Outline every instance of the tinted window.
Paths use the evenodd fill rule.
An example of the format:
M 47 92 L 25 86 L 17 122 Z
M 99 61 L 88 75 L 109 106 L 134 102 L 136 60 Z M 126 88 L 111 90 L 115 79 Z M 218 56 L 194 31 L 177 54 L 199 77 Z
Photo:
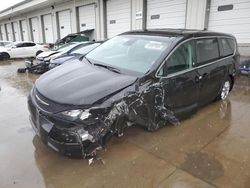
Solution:
M 235 47 L 235 43 L 233 39 L 225 38 L 226 39 L 221 39 L 221 56 L 225 57 L 224 56 L 232 55 L 234 53 Z
M 160 70 L 159 74 L 157 75 L 162 76 L 166 76 L 170 74 L 185 70 L 191 68 L 193 68 L 192 67 L 194 60 L 194 53 L 193 42 L 187 42 L 179 47 L 172 53 L 163 66 Z
M 36 45 L 35 43 L 25 43 L 25 47 L 32 47 Z
M 25 47 L 25 43 L 18 43 L 17 45 L 16 43 L 16 48 L 18 48 Z
M 199 64 L 203 64 L 209 62 L 218 58 L 219 58 L 219 52 L 217 39 L 201 39 L 196 41 L 197 57 L 197 63 Z

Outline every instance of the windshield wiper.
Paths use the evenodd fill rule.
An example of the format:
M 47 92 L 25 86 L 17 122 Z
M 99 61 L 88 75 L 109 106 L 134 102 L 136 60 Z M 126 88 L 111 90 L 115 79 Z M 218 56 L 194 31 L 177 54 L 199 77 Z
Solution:
M 94 63 L 93 65 L 105 68 L 109 70 L 117 73 L 121 73 L 119 69 L 111 66 L 101 64 L 97 63 Z
M 93 64 L 86 56 L 82 57 L 84 58 L 89 62 L 87 63 Z

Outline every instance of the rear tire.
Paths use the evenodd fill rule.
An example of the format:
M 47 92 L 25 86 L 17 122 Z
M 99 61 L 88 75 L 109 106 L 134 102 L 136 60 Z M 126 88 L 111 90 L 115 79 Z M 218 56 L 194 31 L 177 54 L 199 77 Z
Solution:
M 224 100 L 228 97 L 230 90 L 231 92 L 232 85 L 232 81 L 230 77 L 227 77 L 227 78 L 223 83 L 220 91 L 216 99 L 219 100 Z
M 19 73 L 25 73 L 26 71 L 26 69 L 24 68 L 20 68 L 16 71 Z

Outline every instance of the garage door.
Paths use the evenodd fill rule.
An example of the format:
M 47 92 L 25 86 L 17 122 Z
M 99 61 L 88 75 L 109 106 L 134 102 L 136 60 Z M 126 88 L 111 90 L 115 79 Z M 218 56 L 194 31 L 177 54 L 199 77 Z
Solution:
M 13 32 L 12 34 L 11 24 L 6 24 L 7 37 L 9 41 L 13 41 Z
M 107 0 L 107 5 L 106 3 L 107 11 L 107 37 L 110 38 L 123 32 L 129 31 L 131 28 L 131 22 L 130 24 L 131 18 L 131 7 L 130 0 Z
M 1 25 L 0 28 L 1 30 L 2 40 L 7 40 L 6 33 L 4 25 Z
M 38 43 L 40 42 L 39 37 L 39 31 L 38 18 L 36 17 L 32 18 L 31 19 L 31 30 L 32 34 L 33 42 Z
M 151 29 L 154 28 L 185 28 L 186 10 L 186 0 L 148 0 L 147 3 L 147 28 Z
M 21 20 L 20 24 L 21 22 L 21 29 L 22 37 L 23 41 L 28 41 L 29 39 L 28 32 L 27 21 L 25 20 Z
M 79 25 L 80 31 L 83 31 L 89 29 L 95 29 L 96 27 L 96 18 L 95 9 L 95 5 L 89 5 L 85 6 L 79 7 Z
M 211 30 L 222 32 L 230 33 L 234 35 L 235 35 L 239 43 L 250 43 L 250 1 L 248 0 L 237 0 L 239 1 L 231 0 L 225 0 L 221 1 L 217 0 L 212 0 L 211 2 L 211 6 L 210 10 L 209 19 L 208 29 Z
M 60 38 L 62 38 L 71 33 L 72 33 L 71 24 L 71 14 L 69 10 L 65 10 L 65 11 L 58 12 L 59 28 Z
M 13 24 L 13 29 L 15 40 L 16 41 L 20 41 L 21 40 L 20 35 L 18 29 L 18 23 L 16 22 L 11 23 Z
M 47 43 L 54 43 L 53 28 L 52 19 L 52 15 L 50 14 L 46 15 L 43 16 L 43 21 L 44 29 L 43 27 L 45 39 L 46 44 Z

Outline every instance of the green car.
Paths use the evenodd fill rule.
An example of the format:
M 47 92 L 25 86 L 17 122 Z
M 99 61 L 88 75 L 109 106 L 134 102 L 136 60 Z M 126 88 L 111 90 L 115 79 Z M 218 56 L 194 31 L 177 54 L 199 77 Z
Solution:
M 88 30 L 77 33 L 70 34 L 63 38 L 58 40 L 54 45 L 54 49 L 57 49 L 64 45 L 68 43 L 81 42 L 88 41 L 90 40 L 89 35 L 90 34 L 93 32 L 93 29 L 89 30 Z

